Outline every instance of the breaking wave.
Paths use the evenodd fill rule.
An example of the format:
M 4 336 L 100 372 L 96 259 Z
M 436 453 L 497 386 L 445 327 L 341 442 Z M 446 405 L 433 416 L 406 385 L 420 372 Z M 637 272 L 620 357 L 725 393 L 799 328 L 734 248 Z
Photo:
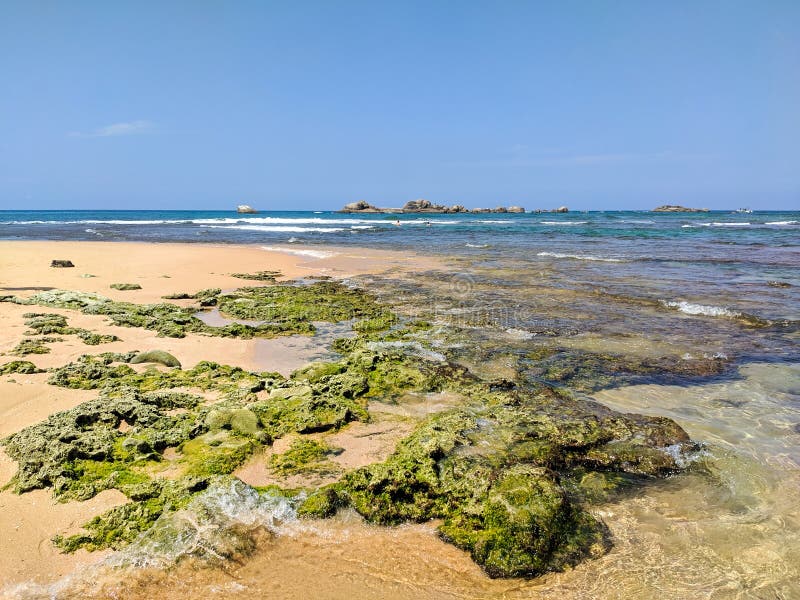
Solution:
M 549 252 L 538 252 L 537 256 L 568 259 L 592 261 L 607 262 L 625 262 L 621 259 L 600 257 L 589 255 L 580 255 Z

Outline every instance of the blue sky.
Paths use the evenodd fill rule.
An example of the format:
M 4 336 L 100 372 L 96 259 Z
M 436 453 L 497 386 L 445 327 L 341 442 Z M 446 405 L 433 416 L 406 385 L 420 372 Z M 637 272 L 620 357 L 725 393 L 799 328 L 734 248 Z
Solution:
M 171 208 L 226 209 L 244 201 L 263 209 L 333 209 L 358 198 L 389 207 L 416 198 L 473 206 L 520 204 L 530 208 L 566 205 L 578 209 L 649 208 L 665 202 L 707 207 L 800 208 L 800 1 L 462 2 L 206 2 L 57 2 L 4 0 L 0 12 L 0 208 Z

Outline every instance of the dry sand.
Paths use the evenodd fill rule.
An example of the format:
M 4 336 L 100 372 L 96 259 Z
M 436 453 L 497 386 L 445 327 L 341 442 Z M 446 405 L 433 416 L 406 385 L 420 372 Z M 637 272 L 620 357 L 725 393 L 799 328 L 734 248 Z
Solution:
M 140 303 L 161 302 L 163 295 L 217 287 L 225 290 L 259 283 L 231 277 L 231 272 L 250 273 L 263 270 L 279 270 L 286 279 L 319 274 L 341 277 L 399 269 L 434 269 L 434 262 L 410 255 L 375 250 L 326 248 L 327 255 L 323 258 L 265 250 L 257 246 L 104 242 L 60 242 L 14 241 L 0 243 L 0 294 L 27 295 L 54 288 L 98 293 L 113 299 Z M 102 553 L 59 554 L 49 541 L 53 535 L 75 530 L 80 524 L 111 507 L 126 502 L 123 495 L 114 491 L 104 492 L 88 502 L 56 503 L 45 489 L 18 496 L 7 490 L 0 492 L 0 591 L 21 582 L 47 582 L 103 557 Z M 73 335 L 50 345 L 51 353 L 24 357 L 43 369 L 68 363 L 84 353 L 160 349 L 173 353 L 187 368 L 202 360 L 210 360 L 254 370 L 276 370 L 286 373 L 301 365 L 317 350 L 312 339 L 299 344 L 279 340 L 242 340 L 189 335 L 184 339 L 160 338 L 152 331 L 107 325 L 105 317 L 85 315 L 73 310 L 46 309 L 69 317 L 69 325 L 117 335 L 122 341 L 88 347 Z M 27 375 L 0 376 L 0 438 L 94 397 L 94 392 L 58 388 L 46 384 L 47 374 Z M 0 302 L 0 354 L 7 353 L 21 340 L 26 329 L 22 315 L 34 308 Z M 15 474 L 15 464 L 0 450 L 0 486 Z M 142 290 L 119 291 L 108 288 L 113 283 L 139 283 Z M 69 259 L 75 268 L 50 268 L 51 259 Z M 19 358 L 7 355 L 0 358 L 0 364 Z M 296 252 L 297 248 L 287 247 L 287 252 Z

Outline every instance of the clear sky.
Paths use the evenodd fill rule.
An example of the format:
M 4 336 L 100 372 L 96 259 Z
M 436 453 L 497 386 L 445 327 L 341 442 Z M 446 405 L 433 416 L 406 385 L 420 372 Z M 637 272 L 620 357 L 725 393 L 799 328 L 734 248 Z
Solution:
M 0 209 L 128 208 L 227 209 L 244 202 L 262 209 L 335 209 L 356 199 L 393 207 L 415 197 L 473 207 L 520 204 L 530 209 L 566 204 L 575 209 L 649 208 L 662 203 L 728 208 L 800 209 L 800 1 L 650 1 L 347 1 L 224 2 L 0 0 Z

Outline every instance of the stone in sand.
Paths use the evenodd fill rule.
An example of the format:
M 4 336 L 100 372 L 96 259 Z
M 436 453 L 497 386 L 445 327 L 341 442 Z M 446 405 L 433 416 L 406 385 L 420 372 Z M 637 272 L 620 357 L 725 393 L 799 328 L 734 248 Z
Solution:
M 65 260 L 53 259 L 50 266 L 54 268 L 66 268 L 75 267 L 71 260 Z

